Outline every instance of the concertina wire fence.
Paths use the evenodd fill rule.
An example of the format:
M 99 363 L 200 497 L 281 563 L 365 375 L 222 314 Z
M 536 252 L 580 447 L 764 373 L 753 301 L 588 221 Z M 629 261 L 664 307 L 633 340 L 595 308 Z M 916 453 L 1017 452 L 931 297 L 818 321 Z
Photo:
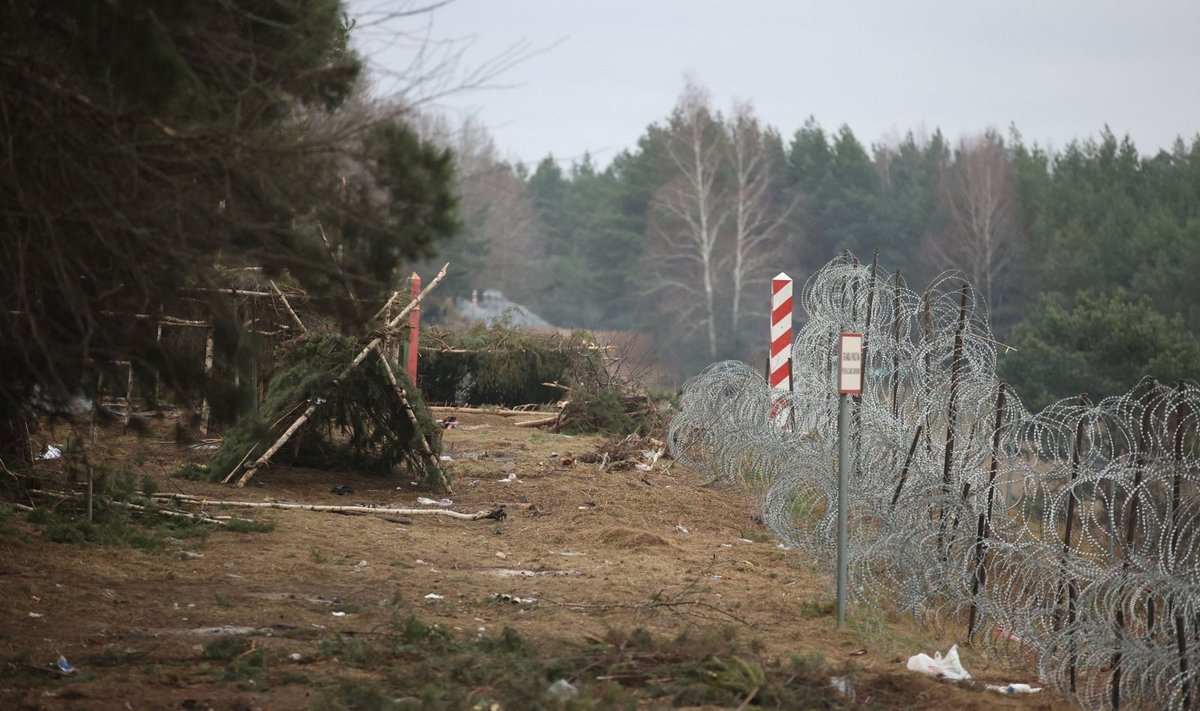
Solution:
M 668 436 L 673 453 L 682 463 L 749 487 L 758 497 L 763 517 L 780 539 L 831 573 L 835 565 L 838 466 L 837 395 L 838 336 L 843 330 L 864 333 L 864 392 L 852 403 L 849 520 L 849 589 L 851 597 L 913 613 L 921 619 L 962 620 L 968 641 L 1025 663 L 1036 659 L 1040 678 L 1090 709 L 1126 707 L 1195 708 L 1200 700 L 1200 493 L 1198 489 L 1200 388 L 1187 381 L 1170 387 L 1147 377 L 1127 394 L 1092 402 L 1084 394 L 1031 414 L 996 375 L 996 350 L 984 306 L 966 283 L 946 275 L 921 294 L 907 289 L 899 275 L 886 275 L 846 255 L 829 263 L 808 280 L 800 300 L 808 318 L 792 346 L 794 392 L 771 391 L 761 373 L 739 361 L 715 363 L 686 384 Z M 776 423 L 782 406 L 787 425 Z

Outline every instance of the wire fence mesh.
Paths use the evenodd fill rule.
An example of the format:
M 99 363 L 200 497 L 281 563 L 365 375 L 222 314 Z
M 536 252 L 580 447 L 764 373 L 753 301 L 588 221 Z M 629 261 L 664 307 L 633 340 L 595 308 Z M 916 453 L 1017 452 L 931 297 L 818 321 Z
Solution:
M 1093 402 L 1084 394 L 1032 414 L 996 375 L 996 346 L 984 306 L 966 282 L 946 276 L 917 294 L 900 279 L 846 256 L 832 261 L 808 280 L 799 303 L 808 316 L 792 348 L 794 392 L 770 391 L 761 373 L 738 361 L 716 363 L 687 383 L 668 435 L 676 459 L 756 492 L 763 517 L 780 539 L 832 573 L 835 564 L 838 466 L 837 396 L 838 334 L 846 330 L 864 333 L 864 392 L 852 402 L 849 586 L 851 597 L 959 625 L 970 642 L 1037 666 L 1040 678 L 1089 708 L 1196 708 L 1200 700 L 1200 440 L 1197 436 L 1200 388 L 1187 381 L 1170 387 L 1147 377 L 1128 393 Z M 786 427 L 771 416 L 785 409 Z

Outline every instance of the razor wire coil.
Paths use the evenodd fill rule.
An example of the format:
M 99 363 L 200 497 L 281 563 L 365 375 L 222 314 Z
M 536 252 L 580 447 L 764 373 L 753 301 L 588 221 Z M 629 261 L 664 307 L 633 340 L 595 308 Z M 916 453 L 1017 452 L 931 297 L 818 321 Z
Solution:
M 1126 394 L 1091 402 L 1086 396 L 1064 400 L 1032 414 L 996 376 L 997 353 L 985 306 L 962 279 L 945 275 L 920 294 L 907 288 L 902 279 L 860 264 L 848 255 L 831 261 L 808 280 L 798 301 L 808 318 L 793 342 L 792 392 L 771 391 L 761 373 L 740 362 L 715 363 L 686 384 L 667 436 L 676 459 L 721 480 L 749 487 L 758 498 L 762 516 L 781 540 L 832 572 L 836 538 L 838 446 L 837 348 L 840 331 L 864 333 L 864 391 L 852 404 L 849 590 L 853 596 L 928 617 L 967 620 L 970 641 L 1037 664 L 1040 677 L 1090 709 L 1142 704 L 1177 709 L 1200 707 L 1200 387 L 1186 381 L 1170 387 L 1147 377 Z

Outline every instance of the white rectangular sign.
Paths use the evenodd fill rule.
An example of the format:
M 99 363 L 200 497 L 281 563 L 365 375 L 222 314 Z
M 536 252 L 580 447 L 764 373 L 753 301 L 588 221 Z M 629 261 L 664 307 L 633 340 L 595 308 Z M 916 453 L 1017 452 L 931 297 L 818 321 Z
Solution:
M 861 394 L 863 385 L 862 334 L 856 333 L 840 333 L 838 382 L 839 394 L 847 394 L 856 395 Z

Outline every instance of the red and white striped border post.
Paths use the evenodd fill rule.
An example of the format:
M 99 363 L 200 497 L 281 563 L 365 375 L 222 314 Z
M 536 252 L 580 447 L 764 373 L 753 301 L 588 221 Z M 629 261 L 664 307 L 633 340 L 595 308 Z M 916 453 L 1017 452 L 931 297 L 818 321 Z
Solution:
M 771 339 L 768 372 L 769 387 L 773 390 L 791 391 L 791 359 L 793 300 L 793 280 L 783 271 L 772 279 L 771 319 L 770 334 Z M 772 418 L 782 425 L 786 423 L 787 407 L 786 397 L 773 395 Z

